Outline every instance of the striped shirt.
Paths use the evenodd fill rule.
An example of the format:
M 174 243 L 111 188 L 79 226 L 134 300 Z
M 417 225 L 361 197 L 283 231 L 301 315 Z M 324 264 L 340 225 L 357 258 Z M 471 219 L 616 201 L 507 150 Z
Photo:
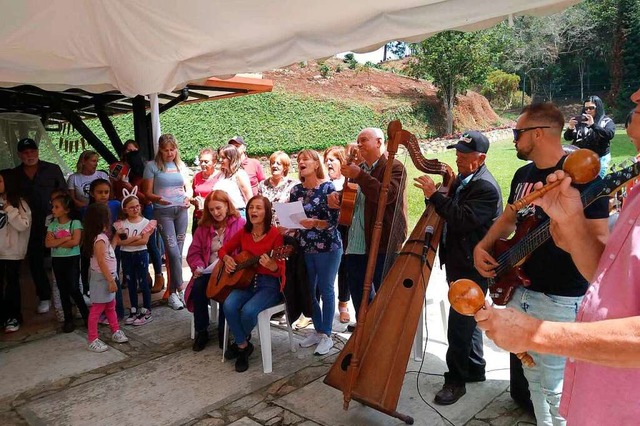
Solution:
M 348 243 L 345 254 L 366 254 L 366 247 L 364 227 L 365 221 L 364 222 L 365 197 L 360 188 L 358 188 L 354 209 L 353 217 L 351 226 L 349 228 Z M 366 163 L 362 163 L 360 166 L 364 172 L 370 175 L 372 171 L 378 163 L 377 159 L 370 168 Z

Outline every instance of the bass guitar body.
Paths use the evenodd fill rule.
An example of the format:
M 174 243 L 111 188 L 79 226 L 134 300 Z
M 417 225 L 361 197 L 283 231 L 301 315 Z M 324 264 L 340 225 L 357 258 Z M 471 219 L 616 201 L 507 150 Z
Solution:
M 220 260 L 213 270 L 207 288 L 207 297 L 222 303 L 234 288 L 245 288 L 249 286 L 255 274 L 258 264 L 258 262 L 244 268 L 237 268 L 234 272 L 230 274 L 226 272 L 224 263 Z M 247 251 L 243 251 L 233 257 L 237 264 L 242 264 L 254 257 Z
M 354 211 L 356 199 L 357 195 L 358 185 L 354 183 L 346 181 L 342 193 L 342 198 L 338 220 L 338 224 L 346 226 L 350 226 L 352 222 Z
M 496 305 L 505 305 L 510 299 L 514 291 L 518 286 L 522 285 L 526 287 L 530 285 L 530 280 L 523 271 L 522 266 L 530 256 L 530 252 L 516 261 L 517 263 L 511 267 L 498 269 L 496 277 L 489 279 L 489 294 Z M 512 238 L 508 239 L 501 239 L 497 241 L 494 246 L 494 258 L 499 259 L 501 255 L 506 253 L 519 243 L 538 226 L 538 222 L 533 215 L 519 224 Z M 501 269 L 506 270 L 501 273 Z

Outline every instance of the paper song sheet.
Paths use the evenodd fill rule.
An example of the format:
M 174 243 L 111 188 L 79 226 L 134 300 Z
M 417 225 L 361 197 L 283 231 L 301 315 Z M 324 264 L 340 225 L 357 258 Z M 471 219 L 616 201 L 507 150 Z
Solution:
M 280 226 L 290 229 L 305 229 L 300 223 L 300 221 L 307 218 L 301 201 L 294 201 L 296 202 L 284 203 L 274 203 L 273 206 Z

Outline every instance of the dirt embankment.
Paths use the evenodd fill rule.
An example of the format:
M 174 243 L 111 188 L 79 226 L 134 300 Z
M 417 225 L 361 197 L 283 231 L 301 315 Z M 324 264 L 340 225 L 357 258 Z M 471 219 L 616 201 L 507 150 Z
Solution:
M 353 102 L 368 105 L 380 114 L 404 107 L 420 108 L 430 115 L 429 120 L 438 135 L 444 135 L 444 110 L 436 96 L 437 88 L 427 81 L 411 78 L 389 71 L 359 66 L 356 70 L 349 69 L 346 63 L 334 57 L 324 62 L 325 68 L 315 62 L 297 64 L 263 73 L 265 78 L 273 79 L 275 83 L 274 90 L 297 94 L 314 98 Z M 493 110 L 486 98 L 475 92 L 469 91 L 464 95 L 459 95 L 454 113 L 454 132 L 469 129 L 479 129 L 486 130 L 501 126 L 505 123 Z

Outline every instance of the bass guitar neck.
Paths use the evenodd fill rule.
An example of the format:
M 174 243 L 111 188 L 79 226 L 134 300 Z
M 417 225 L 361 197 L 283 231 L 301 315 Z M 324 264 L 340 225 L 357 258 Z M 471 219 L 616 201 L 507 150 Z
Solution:
M 519 224 L 513 237 L 508 240 L 498 240 L 495 245 L 494 252 L 499 265 L 495 270 L 497 276 L 489 279 L 489 294 L 496 305 L 504 305 L 509 301 L 515 289 L 521 285 L 528 286 L 530 281 L 522 269 L 528 257 L 538 248 L 551 238 L 550 229 L 550 222 L 548 218 L 539 224 L 531 217 Z M 587 207 L 599 198 L 613 194 L 620 188 L 640 174 L 640 163 L 636 163 L 626 168 L 607 175 L 601 180 L 597 180 L 587 187 L 581 194 L 581 198 L 584 208 Z

